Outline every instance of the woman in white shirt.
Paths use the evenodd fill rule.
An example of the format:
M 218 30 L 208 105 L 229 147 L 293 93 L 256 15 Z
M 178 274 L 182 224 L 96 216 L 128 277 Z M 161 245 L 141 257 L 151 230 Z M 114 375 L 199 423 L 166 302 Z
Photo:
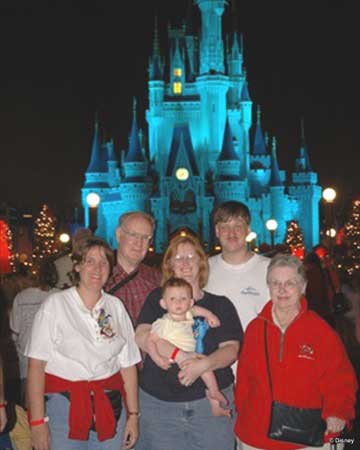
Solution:
M 138 392 L 136 364 L 142 359 L 134 340 L 134 332 L 129 318 L 121 301 L 102 290 L 113 267 L 113 252 L 105 241 L 96 237 L 91 237 L 83 240 L 76 249 L 73 256 L 76 286 L 49 296 L 43 303 L 35 318 L 30 339 L 25 352 L 29 359 L 27 391 L 33 444 L 35 450 L 119 450 L 122 446 L 126 449 L 133 447 L 138 437 Z

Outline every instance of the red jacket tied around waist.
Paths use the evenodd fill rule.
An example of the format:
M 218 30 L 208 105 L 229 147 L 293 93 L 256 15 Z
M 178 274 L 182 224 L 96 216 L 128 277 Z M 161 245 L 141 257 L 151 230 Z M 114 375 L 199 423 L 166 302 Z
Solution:
M 87 440 L 93 419 L 93 415 L 95 415 L 95 426 L 99 441 L 110 439 L 115 436 L 116 430 L 116 421 L 114 415 L 112 406 L 104 390 L 117 390 L 121 392 L 123 399 L 125 399 L 124 383 L 120 373 L 117 373 L 106 379 L 90 381 L 70 381 L 50 374 L 46 374 L 45 381 L 45 392 L 50 393 L 69 392 L 70 396 L 69 431 L 69 438 L 79 440 Z M 93 393 L 94 403 L 94 411 L 93 411 L 91 399 L 91 393 Z

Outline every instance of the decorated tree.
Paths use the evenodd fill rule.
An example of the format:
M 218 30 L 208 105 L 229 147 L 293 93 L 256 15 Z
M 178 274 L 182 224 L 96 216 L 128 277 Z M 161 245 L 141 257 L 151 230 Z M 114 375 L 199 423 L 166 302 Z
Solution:
M 32 258 L 33 258 L 33 263 L 34 271 L 37 272 L 38 267 L 41 262 L 44 258 L 58 253 L 58 246 L 55 240 L 55 231 L 56 219 L 45 203 L 42 207 L 38 217 L 35 222 L 34 233 L 34 246 Z
M 357 200 L 353 201 L 350 213 L 348 220 L 345 224 L 345 241 L 347 250 L 343 265 L 348 274 L 351 275 L 355 272 L 360 270 L 360 199 L 355 199 Z
M 303 236 L 299 225 L 297 221 L 293 220 L 289 222 L 288 221 L 288 225 L 287 229 L 285 242 L 289 249 L 292 255 L 296 256 L 301 259 L 305 258 L 304 257 L 304 247 Z
M 12 244 L 12 234 L 10 228 L 4 220 L 0 220 L 0 274 L 5 274 L 11 272 L 13 267 Z

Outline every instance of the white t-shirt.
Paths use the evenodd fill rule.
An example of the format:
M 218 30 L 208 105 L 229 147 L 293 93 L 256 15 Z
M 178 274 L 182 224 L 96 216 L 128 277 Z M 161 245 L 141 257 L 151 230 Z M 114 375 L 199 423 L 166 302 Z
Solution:
M 115 297 L 103 292 L 102 296 L 95 306 L 92 311 L 86 308 L 76 288 L 72 287 L 49 296 L 43 303 L 35 318 L 30 338 L 25 351 L 26 356 L 41 360 L 46 361 L 45 372 L 73 381 L 80 380 L 96 380 L 106 378 L 116 373 L 121 369 L 134 365 L 141 360 L 140 352 L 135 342 L 132 324 L 123 304 Z
M 56 292 L 58 289 L 53 289 L 48 291 L 42 290 L 37 287 L 30 287 L 23 290 L 17 294 L 14 300 L 10 316 L 10 327 L 13 333 L 13 338 L 15 342 L 19 358 L 20 376 L 23 380 L 27 375 L 27 359 L 24 355 L 25 348 L 29 338 L 34 318 L 42 303 L 50 294 Z
M 209 258 L 210 271 L 208 283 L 204 290 L 219 295 L 223 295 L 229 298 L 234 305 L 238 313 L 244 332 L 247 326 L 261 311 L 264 305 L 269 301 L 270 297 L 266 282 L 266 277 L 267 269 L 270 259 L 261 255 L 255 254 L 246 262 L 242 264 L 234 265 L 228 263 L 224 261 L 221 254 Z

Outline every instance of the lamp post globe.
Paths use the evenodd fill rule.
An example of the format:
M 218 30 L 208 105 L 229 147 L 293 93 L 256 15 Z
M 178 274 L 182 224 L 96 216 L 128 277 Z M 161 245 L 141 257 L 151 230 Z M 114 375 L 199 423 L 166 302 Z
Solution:
M 62 244 L 66 244 L 70 241 L 70 237 L 68 233 L 61 233 L 59 237 L 59 239 Z
M 267 229 L 271 232 L 271 231 L 275 231 L 277 229 L 278 225 L 277 221 L 274 219 L 270 219 L 266 221 L 266 225 Z
M 86 201 L 88 206 L 89 206 L 90 211 L 89 212 L 89 227 L 94 235 L 97 228 L 97 209 L 100 202 L 100 197 L 97 193 L 93 192 L 90 192 L 86 197 Z
M 328 187 L 323 190 L 322 195 L 323 199 L 328 203 L 330 203 L 334 202 L 335 199 L 337 194 L 335 189 L 331 188 L 332 187 Z
M 251 231 L 246 237 L 246 242 L 250 243 L 251 242 L 255 239 L 256 239 L 257 235 L 255 232 Z
M 89 207 L 91 208 L 95 208 L 99 205 L 100 201 L 100 197 L 97 193 L 93 192 L 90 192 L 86 197 L 86 201 Z
M 267 229 L 269 230 L 271 238 L 271 247 L 274 248 L 275 240 L 275 232 L 278 227 L 278 224 L 276 220 L 274 219 L 268 219 L 265 224 Z

